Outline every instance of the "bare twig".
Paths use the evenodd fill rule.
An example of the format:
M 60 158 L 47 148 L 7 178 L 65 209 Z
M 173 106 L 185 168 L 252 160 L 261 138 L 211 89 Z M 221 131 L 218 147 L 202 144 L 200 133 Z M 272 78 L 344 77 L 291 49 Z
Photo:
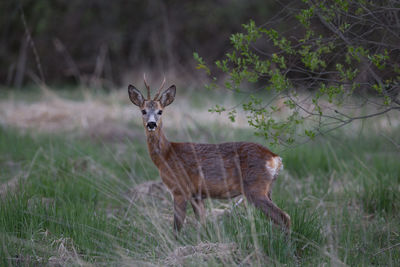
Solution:
M 41 83 L 45 84 L 45 78 L 41 63 L 36 47 L 33 40 L 30 32 L 27 25 L 23 9 L 21 3 L 19 3 L 19 7 L 21 15 L 21 19 L 23 23 L 25 30 L 26 37 L 29 44 L 30 45 L 34 55 L 37 67 L 39 71 L 41 82 Z

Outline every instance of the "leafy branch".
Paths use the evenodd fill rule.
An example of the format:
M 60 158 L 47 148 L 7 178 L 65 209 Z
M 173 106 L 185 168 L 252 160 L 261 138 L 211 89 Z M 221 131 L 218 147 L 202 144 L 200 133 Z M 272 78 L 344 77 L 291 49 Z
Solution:
M 276 102 L 265 104 L 265 98 L 258 98 L 253 94 L 241 105 L 241 109 L 246 112 L 249 125 L 255 129 L 256 133 L 272 143 L 291 144 L 302 139 L 311 139 L 320 134 L 328 132 L 355 121 L 379 116 L 394 110 L 400 111 L 400 66 L 400 16 L 395 1 L 371 2 L 360 0 L 320 1 L 304 0 L 302 5 L 287 10 L 296 21 L 291 32 L 278 31 L 281 21 L 263 24 L 269 26 L 259 26 L 253 21 L 243 25 L 243 32 L 233 34 L 230 39 L 232 49 L 223 58 L 215 62 L 216 68 L 228 77 L 223 83 L 223 87 L 238 92 L 244 92 L 243 88 L 250 85 L 261 86 L 263 90 L 278 93 L 281 100 L 279 108 Z M 199 69 L 204 69 L 212 79 L 212 88 L 217 87 L 217 78 L 201 57 L 195 54 Z M 350 104 L 359 108 L 366 106 L 370 113 L 363 115 L 348 108 Z M 228 116 L 233 122 L 237 113 L 236 109 L 230 109 Z M 228 112 L 226 108 L 218 106 L 213 111 L 219 113 Z

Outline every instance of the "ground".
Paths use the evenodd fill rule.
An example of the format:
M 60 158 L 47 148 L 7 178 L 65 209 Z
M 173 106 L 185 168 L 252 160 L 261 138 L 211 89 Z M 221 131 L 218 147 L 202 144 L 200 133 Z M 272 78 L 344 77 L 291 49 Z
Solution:
M 0 106 L 0 257 L 2 265 L 163 265 L 213 265 L 263 265 L 267 263 L 279 265 L 376 265 L 395 266 L 400 264 L 400 176 L 399 121 L 395 116 L 355 125 L 294 148 L 270 147 L 283 158 L 284 169 L 278 176 L 272 195 L 274 201 L 291 216 L 293 229 L 289 236 L 276 227 L 260 212 L 244 201 L 237 206 L 235 201 L 207 201 L 207 223 L 203 226 L 198 224 L 190 208 L 183 230 L 176 240 L 172 232 L 172 198 L 160 181 L 157 170 L 149 158 L 140 119 L 140 111 L 130 104 L 125 90 L 108 93 L 90 90 L 76 90 L 68 91 L 35 89 L 1 93 Z M 267 145 L 263 140 L 254 136 L 244 117 L 233 125 L 226 119 L 207 112 L 207 105 L 213 101 L 231 101 L 225 95 L 202 98 L 200 93 L 184 93 L 163 113 L 166 135 L 173 141 L 219 142 L 226 141 L 252 141 Z

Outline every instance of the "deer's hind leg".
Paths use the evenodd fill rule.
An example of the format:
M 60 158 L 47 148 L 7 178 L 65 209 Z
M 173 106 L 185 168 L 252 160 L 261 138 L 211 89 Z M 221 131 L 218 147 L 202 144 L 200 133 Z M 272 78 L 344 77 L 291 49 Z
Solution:
M 247 200 L 263 211 L 266 216 L 270 218 L 276 224 L 288 231 L 290 230 L 290 225 L 291 223 L 289 215 L 274 204 L 270 198 L 270 189 L 271 181 L 261 181 L 262 187 L 259 182 L 252 186 L 246 187 L 244 189 Z

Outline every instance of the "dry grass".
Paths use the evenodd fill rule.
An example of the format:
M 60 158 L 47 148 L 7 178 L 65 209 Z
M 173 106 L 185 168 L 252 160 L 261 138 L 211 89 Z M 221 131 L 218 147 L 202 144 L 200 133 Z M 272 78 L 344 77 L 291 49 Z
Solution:
M 58 96 L 52 92 L 44 94 L 40 101 L 32 102 L 28 102 L 12 98 L 4 99 L 0 101 L 0 123 L 19 128 L 23 130 L 33 130 L 47 133 L 81 131 L 92 133 L 97 132 L 102 129 L 107 137 L 110 133 L 109 127 L 126 134 L 128 129 L 124 127 L 127 123 L 142 124 L 139 110 L 129 102 L 125 89 L 112 92 L 105 97 L 86 94 L 85 98 L 80 101 L 69 100 Z M 195 125 L 205 125 L 211 122 L 236 127 L 248 127 L 245 116 L 239 116 L 238 121 L 232 125 L 225 117 L 209 113 L 207 107 L 212 106 L 206 104 L 204 109 L 193 108 L 187 99 L 178 96 L 174 104 L 168 107 L 164 121 L 165 127 L 189 127 Z M 229 102 L 229 98 L 225 101 Z
M 142 125 L 139 109 L 130 103 L 125 90 L 115 90 L 106 95 L 102 94 L 96 95 L 87 90 L 83 92 L 84 98 L 78 101 L 64 98 L 49 90 L 42 89 L 43 93 L 39 101 L 32 102 L 17 99 L 11 96 L 0 101 L 0 124 L 17 128 L 25 131 L 47 133 L 70 133 L 97 138 L 107 141 L 118 141 L 123 140 L 127 137 L 132 139 L 137 138 L 144 141 L 144 135 L 142 131 L 137 131 L 137 127 L 131 127 L 131 125 Z M 215 113 L 211 113 L 207 110 L 217 104 L 228 108 L 236 106 L 238 101 L 233 99 L 233 94 L 228 92 L 223 95 L 209 96 L 201 100 L 201 107 L 196 107 L 190 94 L 179 95 L 179 91 L 174 103 L 166 109 L 163 117 L 164 127 L 167 132 L 171 129 L 178 130 L 178 135 L 173 134 L 177 137 L 186 141 L 198 141 L 228 139 L 233 136 L 220 136 L 219 132 L 210 131 L 210 126 L 215 125 L 222 127 L 241 129 L 250 129 L 245 112 L 239 112 L 234 123 L 230 122 L 226 113 L 219 115 Z M 394 111 L 376 118 L 368 123 L 368 127 L 376 131 L 389 131 L 394 128 L 399 127 L 400 121 L 398 114 Z M 341 111 L 354 116 L 372 113 L 377 111 L 358 108 L 353 105 L 343 106 Z M 278 107 L 277 118 L 288 116 L 289 109 L 283 104 L 283 98 L 277 98 L 270 104 Z M 355 121 L 346 127 L 346 135 L 355 136 L 364 126 L 364 121 Z M 304 94 L 297 97 L 301 106 L 311 109 L 312 104 L 310 98 Z M 331 103 L 321 101 L 326 114 L 336 116 L 334 111 L 335 106 Z M 206 136 L 201 140 L 192 140 L 192 135 L 187 131 L 191 129 Z M 300 110 L 301 115 L 307 114 Z M 299 132 L 304 131 L 299 126 Z
M 108 105 L 98 100 L 93 99 L 82 101 L 74 101 L 56 97 L 46 97 L 38 102 L 30 103 L 15 101 L 3 100 L 0 105 L 1 123 L 23 129 L 34 129 L 41 132 L 62 132 L 76 130 L 77 128 L 85 130 L 98 127 L 98 125 L 117 120 L 124 121 L 133 120 L 130 107 L 120 105 L 116 106 L 112 105 Z

